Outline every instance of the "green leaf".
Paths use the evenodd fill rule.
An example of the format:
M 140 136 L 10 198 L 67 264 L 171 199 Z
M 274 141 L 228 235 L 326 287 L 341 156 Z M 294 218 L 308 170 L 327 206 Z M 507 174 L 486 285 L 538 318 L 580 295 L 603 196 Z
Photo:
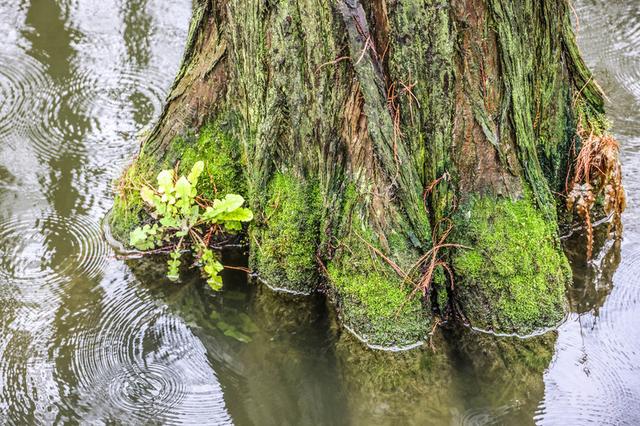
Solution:
M 225 229 L 229 231 L 234 232 L 240 231 L 242 230 L 242 226 L 241 222 L 237 221 L 225 221 L 224 224 Z
M 176 197 L 185 200 L 189 200 L 191 196 L 191 192 L 192 186 L 188 179 L 183 176 L 178 179 L 175 185 L 175 189 Z
M 253 214 L 251 210 L 246 208 L 238 208 L 238 209 L 225 213 L 221 214 L 218 218 L 225 221 L 231 221 L 250 222 L 254 218 Z
M 228 194 L 222 199 L 215 199 L 212 207 L 208 207 L 203 215 L 203 219 L 208 222 L 217 223 L 223 221 L 224 219 L 222 215 L 230 213 L 238 209 L 243 205 L 245 200 L 242 196 L 235 194 Z
M 166 204 L 167 209 L 170 205 L 171 205 L 175 204 L 176 200 L 176 198 L 172 195 L 169 193 L 164 193 L 161 198 L 161 201 Z M 174 190 L 172 186 L 171 191 L 173 191 Z
M 221 201 L 222 206 L 226 212 L 230 212 L 241 207 L 245 202 L 244 198 L 240 195 L 236 194 L 227 194 Z
M 164 170 L 159 173 L 157 177 L 158 187 L 158 192 L 166 194 L 170 194 L 173 190 L 174 170 Z
M 220 276 L 216 275 L 216 276 L 211 277 L 207 280 L 207 284 L 211 287 L 212 290 L 216 291 L 220 291 L 222 288 L 223 282 L 222 284 L 222 279 Z
M 194 186 L 196 186 L 199 178 L 204 169 L 204 162 L 202 161 L 197 161 L 193 166 L 190 173 L 189 172 L 188 178 L 189 182 Z
M 230 212 L 242 206 L 245 200 L 242 196 L 235 194 L 228 194 L 222 199 L 218 199 L 214 200 L 213 206 L 213 210 L 215 213 L 217 215 L 224 212 Z
M 145 232 L 150 236 L 153 235 L 154 237 L 157 233 L 158 227 L 157 223 L 152 226 L 146 225 L 144 227 Z
M 203 246 L 204 245 L 199 245 L 198 248 L 201 257 L 201 261 L 205 264 L 211 261 L 216 259 L 212 250 Z
M 202 250 L 201 259 L 203 266 L 204 273 L 208 276 L 207 282 L 211 288 L 215 291 L 219 291 L 222 287 L 222 279 L 219 273 L 225 268 L 217 259 L 214 254 L 212 250 L 208 248 L 203 248 Z
M 176 218 L 169 216 L 165 216 L 159 220 L 160 224 L 164 227 L 169 228 L 176 228 L 180 227 L 180 222 Z
M 217 276 L 224 268 L 224 266 L 219 262 L 217 260 L 213 259 L 208 262 L 204 265 L 204 270 L 210 277 Z
M 130 233 L 130 245 L 134 246 L 135 245 L 142 241 L 146 240 L 146 233 L 142 228 L 138 227 L 137 227 L 132 231 Z
M 146 186 L 143 186 L 140 191 L 140 195 L 143 201 L 152 206 L 156 206 L 156 202 L 160 199 L 158 198 L 153 189 Z
M 180 259 L 181 253 L 178 248 L 177 248 L 170 253 L 170 258 L 167 263 L 168 267 L 167 276 L 171 281 L 177 281 L 179 278 L 179 268 L 181 263 Z
M 151 249 L 155 246 L 153 238 L 149 238 L 148 233 L 149 229 L 149 225 L 145 225 L 145 228 L 138 227 L 130 232 L 130 239 L 129 244 L 139 250 L 143 251 Z
M 210 207 L 207 207 L 202 215 L 202 219 L 207 222 L 212 223 L 217 223 L 217 217 L 220 212 L 215 210 L 214 208 L 209 206 Z
M 191 206 L 190 210 L 188 214 L 188 222 L 190 226 L 192 226 L 196 223 L 197 223 L 200 217 L 200 212 L 198 204 Z

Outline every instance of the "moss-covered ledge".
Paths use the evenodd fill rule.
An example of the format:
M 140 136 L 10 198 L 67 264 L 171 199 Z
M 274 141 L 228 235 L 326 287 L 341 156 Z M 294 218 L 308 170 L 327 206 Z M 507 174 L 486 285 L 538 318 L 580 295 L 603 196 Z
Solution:
M 247 192 L 246 180 L 242 167 L 244 162 L 241 156 L 241 149 L 236 139 L 230 136 L 218 122 L 208 122 L 196 133 L 186 133 L 171 140 L 167 154 L 160 159 L 149 153 L 143 148 L 126 170 L 117 185 L 113 208 L 108 216 L 109 225 L 113 237 L 122 242 L 129 241 L 129 232 L 142 223 L 146 218 L 143 212 L 143 203 L 139 194 L 139 189 L 143 183 L 154 183 L 158 172 L 164 169 L 178 167 L 178 174 L 187 174 L 197 160 L 202 160 L 205 164 L 203 176 L 198 185 L 198 193 L 212 199 L 230 193 L 235 193 L 246 196 Z
M 358 189 L 356 184 L 346 185 L 343 195 L 343 204 L 339 216 L 338 235 L 332 243 L 334 250 L 325 271 L 331 297 L 337 304 L 339 318 L 350 331 L 370 347 L 389 350 L 409 348 L 424 342 L 432 326 L 432 317 L 428 303 L 423 303 L 423 293 L 414 289 L 420 271 L 414 267 L 421 253 L 411 241 L 409 223 L 400 212 L 388 207 L 381 211 L 389 231 L 383 238 L 375 230 L 376 216 L 369 205 L 370 194 Z
M 431 318 L 421 302 L 421 294 L 412 295 L 410 286 L 405 282 L 388 266 L 379 265 L 365 273 L 357 267 L 332 264 L 328 270 L 338 308 L 339 316 L 344 325 L 357 337 L 370 347 L 389 350 L 409 348 L 421 344 L 430 332 Z
M 571 284 L 571 271 L 567 260 L 560 247 L 555 222 L 546 220 L 541 212 L 535 208 L 530 198 L 526 197 L 517 200 L 485 196 L 471 200 L 461 208 L 455 220 L 457 242 L 469 248 L 457 250 L 452 262 L 457 278 L 454 295 L 458 304 L 473 327 L 498 333 L 526 335 L 558 324 L 566 314 L 565 285 Z

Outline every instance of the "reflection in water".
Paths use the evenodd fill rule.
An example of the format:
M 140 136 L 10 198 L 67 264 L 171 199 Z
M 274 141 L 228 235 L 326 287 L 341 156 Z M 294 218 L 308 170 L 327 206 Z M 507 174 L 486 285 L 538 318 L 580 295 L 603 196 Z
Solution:
M 163 97 L 177 66 L 190 11 L 190 3 L 133 7 L 110 1 L 57 2 L 53 0 L 3 2 L 0 6 L 0 30 L 9 37 L 0 50 L 0 290 L 0 411 L 5 420 L 20 424 L 74 420 L 115 420 L 161 418 L 163 414 L 192 402 L 183 388 L 198 386 L 210 403 L 194 403 L 205 416 L 190 418 L 208 420 L 221 417 L 210 407 L 224 408 L 217 382 L 202 351 L 197 364 L 188 365 L 183 359 L 173 364 L 156 356 L 180 345 L 197 350 L 197 340 L 180 320 L 167 315 L 148 295 L 132 286 L 125 267 L 112 256 L 100 233 L 99 221 L 110 202 L 109 186 L 134 148 L 133 133 L 158 113 Z M 156 328 L 167 327 L 177 330 L 182 342 L 170 341 L 172 334 Z M 160 336 L 156 342 L 146 337 L 152 332 Z M 197 413 L 184 408 L 177 413 Z M 167 416 L 181 421 L 178 414 Z M 165 14 L 173 18 L 165 23 Z
M 638 280 L 640 273 L 640 107 L 640 6 L 634 1 L 581 0 L 576 4 L 583 50 L 613 102 L 610 108 L 622 149 L 629 208 L 625 216 L 625 240 L 621 243 L 606 242 L 601 232 L 597 260 L 588 265 L 583 255 L 584 242 L 578 233 L 564 242 L 572 261 L 575 283 L 568 291 L 571 315 L 558 332 L 527 340 L 498 338 L 463 330 L 440 329 L 423 349 L 399 354 L 369 351 L 337 325 L 332 311 L 320 296 L 301 298 L 277 294 L 248 281 L 245 273 L 227 271 L 224 292 L 213 294 L 195 273 L 178 285 L 166 281 L 162 264 L 149 260 L 123 262 L 116 259 L 101 237 L 99 222 L 111 204 L 110 185 L 136 149 L 135 133 L 157 116 L 181 55 L 192 1 L 40 0 L 6 0 L 0 3 L 0 33 L 7 36 L 0 48 L 0 368 L 0 422 L 14 424 L 84 422 L 92 423 L 305 424 L 452 424 L 601 423 L 639 423 L 640 403 L 640 318 Z M 227 263 L 243 263 L 239 254 L 225 253 Z
M 321 297 L 300 297 L 274 293 L 262 286 L 247 282 L 246 274 L 226 271 L 224 293 L 213 294 L 195 274 L 186 279 L 187 283 L 179 287 L 166 284 L 163 268 L 150 260 L 130 261 L 133 273 L 149 283 L 158 283 L 147 288 L 177 316 L 185 320 L 203 345 L 223 389 L 227 410 L 237 424 L 389 424 L 475 424 L 489 420 L 517 423 L 530 421 L 543 394 L 543 373 L 551 359 L 556 338 L 554 333 L 528 340 L 496 338 L 467 331 L 447 331 L 435 335 L 432 348 L 399 353 L 367 350 L 353 337 L 338 326 L 332 312 Z M 225 263 L 231 264 L 244 261 L 237 253 L 226 253 Z
M 573 285 L 566 291 L 571 312 L 581 314 L 592 312 L 597 316 L 599 309 L 605 302 L 613 287 L 613 279 L 621 260 L 621 241 L 607 238 L 607 225 L 605 224 L 594 230 L 594 258 L 589 262 L 586 255 L 587 236 L 584 230 L 577 232 L 564 241 L 563 245 L 566 253 L 570 259 L 573 272 Z

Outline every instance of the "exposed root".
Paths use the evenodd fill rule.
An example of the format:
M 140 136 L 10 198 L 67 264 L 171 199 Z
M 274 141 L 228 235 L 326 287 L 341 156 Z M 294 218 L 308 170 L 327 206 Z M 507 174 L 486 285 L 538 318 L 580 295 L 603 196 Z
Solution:
M 622 223 L 621 216 L 626 207 L 626 198 L 622 182 L 621 165 L 619 159 L 619 144 L 611 135 L 605 132 L 600 136 L 595 135 L 593 130 L 587 131 L 583 126 L 581 120 L 578 125 L 577 134 L 583 144 L 576 157 L 574 177 L 567 198 L 567 210 L 575 211 L 584 222 L 587 232 L 587 258 L 591 260 L 593 251 L 593 229 L 591 217 L 591 212 L 597 201 L 602 198 L 604 212 L 612 217 L 608 232 L 613 228 L 616 239 L 622 236 Z

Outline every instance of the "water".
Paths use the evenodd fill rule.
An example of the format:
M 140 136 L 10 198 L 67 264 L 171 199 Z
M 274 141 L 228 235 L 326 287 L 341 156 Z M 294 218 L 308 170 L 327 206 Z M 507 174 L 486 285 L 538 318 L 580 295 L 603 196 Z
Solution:
M 100 220 L 112 204 L 112 183 L 136 150 L 135 134 L 156 117 L 179 63 L 191 9 L 191 1 L 3 0 L 0 6 L 0 386 L 0 424 L 82 423 L 303 424 L 579 424 L 584 423 L 639 424 L 640 416 L 640 210 L 640 4 L 636 1 L 581 0 L 576 2 L 581 48 L 611 100 L 609 109 L 622 150 L 629 209 L 624 216 L 625 238 L 621 244 L 599 242 L 596 266 L 587 265 L 582 254 L 583 236 L 577 235 L 565 242 L 574 268 L 575 284 L 568 292 L 572 314 L 557 332 L 525 341 L 485 336 L 463 331 L 438 332 L 423 350 L 397 354 L 368 351 L 340 328 L 321 298 L 279 295 L 247 281 L 245 275 L 234 270 L 225 276 L 225 291 L 214 295 L 197 276 L 188 276 L 182 285 L 168 283 L 154 261 L 119 261 L 101 237 Z M 225 262 L 242 264 L 242 254 L 229 253 Z

